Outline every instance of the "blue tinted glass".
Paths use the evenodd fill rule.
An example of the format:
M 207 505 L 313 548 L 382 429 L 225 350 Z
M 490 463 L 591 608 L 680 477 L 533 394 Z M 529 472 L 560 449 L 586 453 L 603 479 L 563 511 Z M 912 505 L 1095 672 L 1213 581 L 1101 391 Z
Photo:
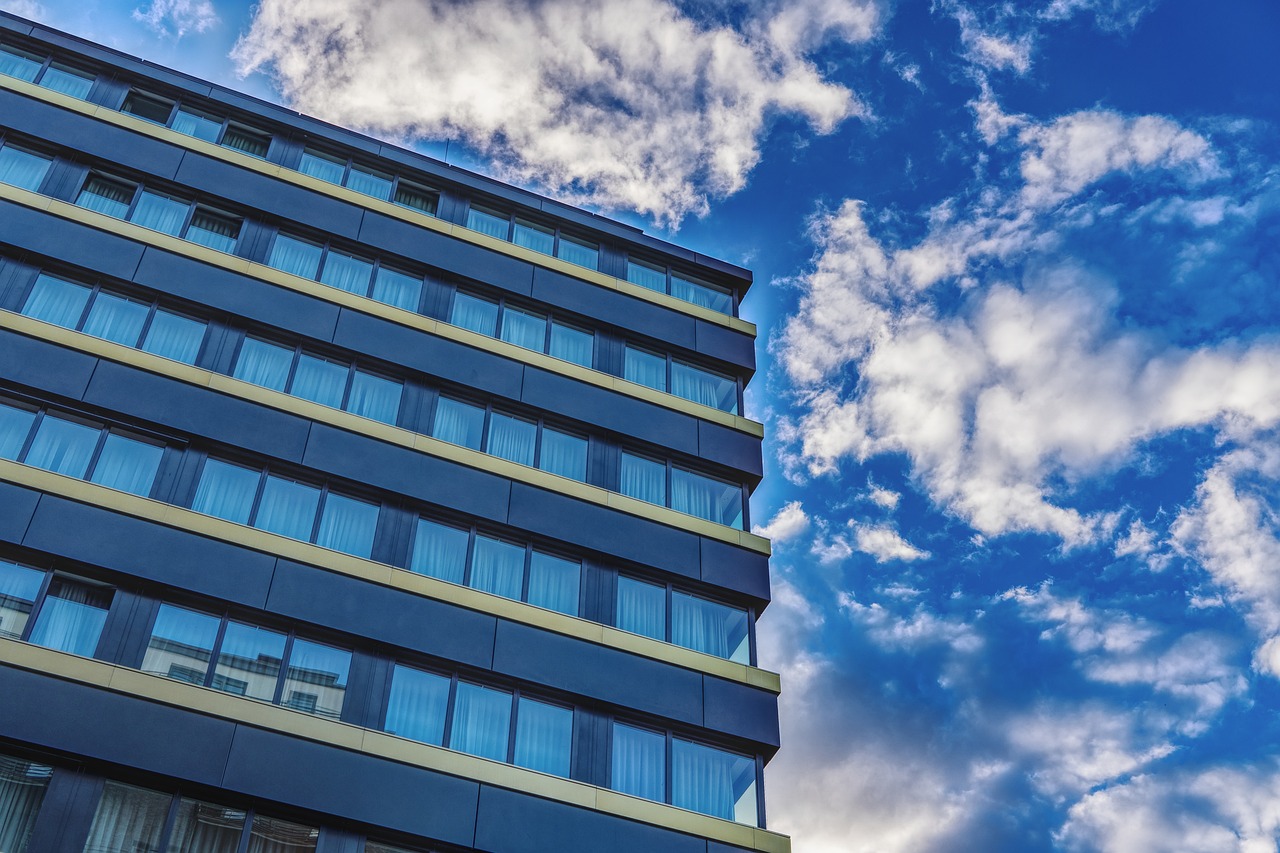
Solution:
M 544 254 L 552 254 L 555 243 L 555 236 L 554 229 L 521 220 L 516 220 L 512 237 L 512 242 L 517 245 L 525 247 Z
M 665 735 L 638 729 L 615 722 L 612 729 L 611 774 L 611 788 L 616 791 L 661 802 L 665 800 Z
M 46 275 L 42 273 L 38 277 L 21 311 L 24 315 L 68 328 L 77 328 L 86 305 L 92 292 L 91 288 Z
M 465 568 L 469 538 L 468 531 L 443 525 L 420 518 L 417 527 L 410 567 L 411 571 L 460 584 L 464 582 Z
M 0 560 L 0 637 L 18 639 L 22 636 L 45 576 L 45 572 L 12 563 L 5 560 Z
M 295 354 L 293 350 L 255 339 L 246 338 L 237 357 L 236 364 L 232 375 L 236 378 L 278 391 L 284 391 Z
M 621 462 L 621 494 L 659 505 L 665 505 L 665 481 L 666 469 L 664 464 L 623 452 Z
M 179 200 L 147 191 L 143 191 L 140 195 L 129 220 L 139 225 L 174 236 L 180 233 L 190 206 L 189 202 Z
M 459 292 L 455 294 L 450 320 L 451 324 L 491 337 L 495 336 L 498 312 L 498 304 L 471 296 L 465 293 Z
M 660 292 L 666 292 L 666 269 L 629 259 L 627 267 L 627 280 L 643 287 Z
M 727 820 L 753 825 L 757 824 L 756 793 L 756 769 L 754 758 L 725 752 L 711 747 L 675 739 L 672 745 L 672 805 Z
M 34 192 L 38 190 L 51 165 L 51 160 L 45 157 L 8 146 L 0 148 L 0 182 L 8 184 Z
M 354 414 L 395 425 L 398 416 L 403 388 L 401 383 L 356 370 L 346 409 Z
M 274 699 L 286 641 L 285 634 L 263 628 L 230 621 L 226 627 L 211 686 L 222 691 L 269 701 Z
M 387 175 L 370 171 L 358 166 L 353 166 L 347 178 L 346 186 L 354 191 L 387 201 L 390 197 L 392 182 L 391 177 Z
M 31 643 L 83 656 L 92 656 L 100 638 L 112 597 L 112 591 L 108 588 L 89 585 L 54 576 L 48 593 L 41 607 L 29 638 Z
M 679 591 L 672 591 L 672 635 L 671 640 L 674 644 L 749 665 L 748 620 L 746 611 L 695 597 Z
M 395 666 L 384 728 L 387 732 L 429 744 L 442 745 L 450 685 L 449 678 L 398 665 Z
M 712 310 L 727 315 L 732 313 L 732 297 L 728 292 L 706 283 L 678 276 L 673 274 L 671 281 L 671 294 L 677 298 Z
M 189 683 L 204 684 L 221 620 L 217 617 L 163 603 L 159 610 L 142 666 L 142 671 L 162 675 Z
M 174 116 L 171 126 L 177 132 L 210 142 L 216 142 L 222 127 L 222 121 L 179 108 Z
M 521 697 L 518 703 L 514 764 L 544 773 L 565 777 L 569 776 L 572 745 L 572 730 L 573 714 L 571 710 Z
M 534 551 L 531 560 L 527 600 L 530 604 L 570 615 L 577 615 L 579 606 L 580 563 Z
M 380 268 L 375 279 L 372 296 L 375 300 L 411 311 L 417 311 L 421 302 L 422 281 L 420 277 L 416 277 L 385 268 Z
M 51 65 L 40 79 L 39 85 L 46 88 L 80 99 L 87 98 L 93 84 L 93 78 L 65 67 Z
M 334 184 L 341 184 L 346 167 L 346 163 L 330 156 L 311 151 L 304 151 L 298 169 L 303 173 Z
M 134 193 L 135 187 L 97 177 L 91 177 L 76 199 L 76 205 L 117 218 L 124 218 L 128 212 Z
M 474 449 L 480 450 L 485 411 L 481 408 L 445 397 L 438 399 L 434 422 L 433 436 L 442 440 Z
M 345 394 L 347 379 L 351 369 L 347 365 L 304 353 L 299 358 L 290 389 L 290 394 L 327 406 L 340 408 Z
M 316 542 L 321 546 L 363 558 L 368 558 L 371 554 L 379 512 L 377 505 L 331 493 L 326 497 Z
M 260 472 L 210 458 L 205 464 L 193 503 L 192 510 L 247 525 L 261 476 Z
M 667 391 L 666 370 L 666 357 L 627 346 L 625 350 L 624 363 L 624 378 L 629 381 L 662 391 Z
M 494 412 L 491 418 L 487 449 L 490 454 L 524 465 L 532 466 L 534 462 L 537 436 L 537 425 L 505 414 Z
M 542 441 L 538 467 L 545 471 L 579 481 L 585 481 L 588 443 L 587 439 L 550 429 L 543 429 Z
M 115 434 L 108 434 L 95 466 L 90 481 L 112 488 L 144 496 L 150 494 L 163 454 L 163 448 Z
M 149 305 L 104 292 L 100 292 L 94 300 L 82 330 L 88 334 L 130 347 L 136 347 L 138 343 L 150 309 Z
M 553 322 L 552 327 L 549 354 L 557 358 L 590 368 L 593 366 L 593 357 L 594 337 L 591 333 Z
M 459 681 L 457 690 L 450 744 L 450 748 L 498 761 L 506 761 L 507 754 L 512 696 L 507 692 Z
M 6 405 L 0 403 L 0 458 L 11 459 L 16 459 L 21 450 L 36 416 L 34 412 Z
M 24 460 L 27 464 L 47 469 L 56 473 L 78 478 L 84 477 L 101 432 L 100 428 L 88 426 L 46 414 L 39 426 Z
M 671 366 L 671 393 L 694 402 L 731 413 L 737 414 L 737 383 L 729 377 L 693 366 L 674 359 Z
M 618 578 L 617 597 L 616 626 L 623 630 L 664 641 L 666 635 L 666 591 L 664 587 L 621 576 Z
M 280 702 L 284 706 L 334 720 L 339 719 L 345 698 L 351 660 L 351 652 L 298 638 L 294 642 L 290 651 Z
M 319 267 L 322 250 L 320 246 L 279 233 L 274 242 L 267 262 L 270 266 L 301 277 L 314 280 Z
M 317 512 L 320 494 L 319 488 L 274 476 L 268 476 L 264 486 L 259 506 L 253 524 L 257 528 L 299 540 L 309 541 Z
M 518 600 L 521 596 L 525 553 L 525 547 L 477 535 L 472 563 L 470 585 L 474 588 L 504 597 Z
M 594 270 L 598 268 L 598 259 L 599 253 L 597 245 L 561 234 L 556 253 L 557 257 L 580 266 Z
M 201 348 L 206 328 L 205 323 L 163 310 L 157 310 L 147 331 L 142 347 L 145 351 L 187 364 L 194 364 Z
M 507 240 L 510 224 L 508 218 L 504 215 L 489 211 L 482 208 L 471 207 L 468 212 L 467 227 L 471 229 L 502 240 Z
M 0 47 L 0 73 L 29 82 L 33 82 L 43 64 L 43 59 L 35 55 L 5 47 Z
M 543 353 L 545 348 L 546 330 L 546 316 L 508 307 L 502 314 L 502 324 L 501 339 L 521 347 Z
M 672 472 L 671 490 L 672 496 L 671 507 L 679 511 L 721 524 L 741 529 L 743 518 L 742 491 L 740 486 L 676 468 Z
M 325 284 L 362 296 L 368 296 L 373 267 L 372 262 L 340 252 L 331 250 L 326 259 L 320 279 Z

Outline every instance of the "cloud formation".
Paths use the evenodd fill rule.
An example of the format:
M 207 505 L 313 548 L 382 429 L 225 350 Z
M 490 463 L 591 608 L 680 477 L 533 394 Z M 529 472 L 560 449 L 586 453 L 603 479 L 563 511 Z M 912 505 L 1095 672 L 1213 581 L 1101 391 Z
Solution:
M 144 24 L 161 36 L 180 38 L 189 33 L 203 33 L 219 23 L 219 17 L 214 6 L 210 0 L 151 0 L 150 4 L 144 8 L 135 8 L 132 14 L 133 19 Z
M 492 0 L 370 0 L 263 0 L 233 54 L 242 74 L 264 70 L 274 78 L 287 102 L 299 110 L 396 139 L 458 138 L 493 160 L 494 168 L 506 179 L 538 185 L 569 201 L 640 212 L 669 227 L 708 210 L 709 201 L 739 192 L 760 157 L 760 144 L 774 115 L 795 116 L 821 135 L 866 110 L 851 89 L 827 79 L 808 57 L 808 51 L 830 40 L 865 41 L 876 32 L 882 15 L 876 0 L 793 0 L 765 5 L 739 26 L 695 19 L 667 0 L 536 0 L 513 4 Z

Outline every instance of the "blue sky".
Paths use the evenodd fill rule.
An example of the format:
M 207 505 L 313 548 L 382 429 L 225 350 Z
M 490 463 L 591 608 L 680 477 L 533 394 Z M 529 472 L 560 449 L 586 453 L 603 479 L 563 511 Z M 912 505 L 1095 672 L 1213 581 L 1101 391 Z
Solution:
M 748 406 L 769 428 L 767 481 L 752 501 L 756 524 L 775 539 L 775 602 L 760 623 L 762 663 L 784 673 L 784 748 L 767 773 L 771 826 L 795 834 L 795 851 L 1275 851 L 1280 830 L 1280 106 L 1280 6 L 1272 0 L 1030 0 L 1026 2 L 829 0 L 453 0 L 0 0 L 0 7 L 608 213 L 755 270 L 758 283 L 743 312 L 761 326 L 760 370 Z

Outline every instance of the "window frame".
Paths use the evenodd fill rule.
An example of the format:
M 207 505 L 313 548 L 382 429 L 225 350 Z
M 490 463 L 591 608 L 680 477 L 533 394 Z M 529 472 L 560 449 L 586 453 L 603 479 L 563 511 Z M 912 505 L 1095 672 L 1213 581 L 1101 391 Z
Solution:
M 110 616 L 111 608 L 115 603 L 116 595 L 120 590 L 117 585 L 58 568 L 48 559 L 37 561 L 26 560 L 9 556 L 10 549 L 6 549 L 5 553 L 0 555 L 0 561 L 26 569 L 41 572 L 43 576 L 36 593 L 31 602 L 31 609 L 22 630 L 17 637 L 9 638 L 14 641 L 37 646 L 30 638 L 38 626 L 40 618 L 46 608 L 51 588 L 55 579 L 61 579 L 85 586 L 109 591 L 111 595 L 104 617 L 104 625 L 100 630 L 94 649 L 87 657 L 96 659 L 107 627 L 105 621 Z M 75 654 L 61 649 L 53 649 L 68 654 Z
M 371 165 L 355 156 L 340 154 L 330 148 L 308 145 L 303 148 L 302 155 L 310 155 L 342 166 L 342 177 L 337 183 L 312 175 L 310 177 L 345 188 L 361 195 L 379 200 L 438 219 L 442 191 L 422 182 L 406 177 L 396 170 Z M 380 177 L 386 177 L 388 184 L 388 193 L 386 198 L 363 192 L 350 186 L 352 173 L 358 170 Z M 407 190 L 434 198 L 433 210 L 429 211 L 396 201 L 402 184 Z M 293 170 L 304 174 L 299 166 Z
M 188 137 L 232 150 L 262 160 L 267 159 L 275 135 L 229 115 L 224 115 L 218 109 L 210 110 L 187 101 L 181 97 L 174 98 L 159 94 L 147 89 L 131 85 L 123 100 L 118 111 L 167 128 Z M 174 126 L 179 112 L 185 111 L 220 125 L 213 141 L 177 130 Z M 133 95 L 159 103 L 170 103 L 170 112 L 163 122 L 156 122 L 124 109 Z M 233 128 L 246 136 L 255 137 L 265 142 L 265 148 L 260 155 L 226 143 L 227 135 Z
M 600 272 L 603 243 L 574 230 L 566 230 L 556 222 L 544 220 L 535 211 L 509 208 L 502 204 L 493 205 L 483 198 L 468 198 L 462 215 L 464 227 L 477 233 L 485 233 L 469 227 L 469 215 L 473 208 L 482 213 L 507 222 L 505 237 L 495 237 L 520 248 L 588 270 Z M 529 247 L 518 246 L 515 241 L 516 227 L 523 222 L 537 229 L 549 229 L 553 238 L 552 251 L 548 254 Z M 570 241 L 594 245 L 596 250 L 596 267 L 589 267 L 580 265 L 561 256 L 562 237 Z
M 750 531 L 749 504 L 749 496 L 745 482 L 738 482 L 713 474 L 703 472 L 692 466 L 676 462 L 671 458 L 657 457 L 647 451 L 638 451 L 627 445 L 619 445 L 619 453 L 616 471 L 617 493 L 647 503 L 641 498 L 634 497 L 622 492 L 621 472 L 622 468 L 622 458 L 627 455 L 665 466 L 664 481 L 665 502 L 660 505 L 676 512 L 736 530 Z M 672 474 L 675 469 L 718 482 L 730 487 L 737 487 L 740 493 L 742 526 L 736 527 L 679 510 L 673 507 L 673 479 Z
M 746 617 L 747 631 L 748 660 L 745 665 L 757 667 L 756 630 L 757 611 L 754 607 L 742 607 L 719 600 L 711 595 L 698 592 L 683 587 L 666 578 L 657 579 L 641 574 L 621 570 L 616 573 L 613 594 L 611 627 L 630 633 L 635 633 L 619 625 L 618 600 L 618 582 L 624 579 L 662 589 L 664 598 L 663 625 L 663 638 L 648 638 L 703 654 L 711 654 L 675 643 L 673 639 L 674 593 L 678 593 L 720 606 L 743 611 Z M 735 662 L 732 657 L 719 659 Z M 635 636 L 647 636 L 636 632 Z
M 206 203 L 199 198 L 185 195 L 181 192 L 173 193 L 155 186 L 149 186 L 146 182 L 124 177 L 90 165 L 73 202 L 75 206 L 150 230 L 192 243 L 214 251 L 223 251 L 189 239 L 188 234 L 196 213 L 203 211 L 225 219 L 236 219 L 239 224 L 232 248 L 227 254 L 235 254 L 244 233 L 245 216 L 231 212 L 218 205 Z M 172 201 L 185 203 L 187 208 L 176 234 L 156 230 L 133 220 L 144 193 L 165 197 Z M 79 200 L 91 182 L 96 179 L 123 186 L 132 186 L 132 193 L 126 212 L 119 217 L 82 205 Z
M 729 299 L 729 311 L 722 312 L 708 306 L 698 306 L 724 316 L 737 317 L 739 310 L 739 292 L 736 288 L 715 283 L 693 273 L 686 273 L 682 269 L 671 264 L 656 260 L 647 255 L 626 250 L 624 254 L 625 271 L 621 278 L 631 284 L 648 289 L 645 285 L 632 281 L 630 274 L 630 267 L 632 263 L 650 268 L 655 271 L 662 269 L 664 273 L 664 289 L 660 291 L 654 290 L 691 305 L 698 305 L 673 293 L 673 278 L 678 277 L 690 283 L 703 286 L 714 291 L 722 292 Z
M 556 315 L 550 305 L 545 309 L 538 307 L 528 307 L 521 303 L 510 299 L 504 294 L 484 295 L 468 287 L 454 286 L 449 297 L 445 322 L 456 327 L 533 352 L 540 353 L 566 363 L 598 372 L 603 372 L 596 367 L 600 342 L 599 337 L 600 333 L 589 325 L 565 319 Z M 545 326 L 541 350 L 525 348 L 502 337 L 507 310 L 543 315 Z M 458 294 L 496 305 L 497 311 L 494 335 L 487 335 L 456 324 L 452 318 Z M 583 365 L 551 355 L 553 329 L 557 325 L 590 335 L 592 339 L 591 365 Z
M 714 406 L 707 407 L 733 415 L 740 416 L 743 410 L 743 383 L 741 377 L 735 373 L 723 371 L 704 366 L 695 360 L 676 356 L 673 352 L 653 348 L 627 340 L 623 340 L 623 366 L 621 379 L 691 402 L 697 402 L 674 392 L 673 368 L 677 362 L 693 369 L 728 380 L 734 385 L 734 408 L 729 410 Z M 664 376 L 664 388 L 658 389 L 626 378 L 626 350 L 631 350 L 665 359 Z
M 424 310 L 424 301 L 427 295 L 427 282 L 435 278 L 428 273 L 408 272 L 411 266 L 388 262 L 382 254 L 357 250 L 349 251 L 326 234 L 307 230 L 282 227 L 277 225 L 272 230 L 270 242 L 266 249 L 263 265 L 293 275 L 298 275 L 270 264 L 270 258 L 276 247 L 276 240 L 281 237 L 319 247 L 321 253 L 313 278 L 297 277 L 340 291 L 392 307 L 401 307 L 373 297 L 379 273 L 384 267 L 390 271 L 419 280 L 422 284 L 418 296 L 418 305 L 412 309 L 400 308 L 422 316 L 429 316 Z M 363 293 L 347 290 L 322 280 L 331 251 L 368 261 L 371 269 L 368 284 Z
M 534 442 L 534 457 L 532 463 L 524 466 L 548 473 L 553 473 L 541 468 L 544 430 L 550 430 L 587 441 L 584 479 L 572 481 L 587 484 L 589 479 L 594 440 L 592 435 L 571 427 L 561 427 L 557 421 L 550 421 L 543 412 L 533 415 L 519 413 L 498 407 L 488 398 L 479 403 L 476 397 L 463 394 L 457 394 L 445 389 L 437 389 L 432 399 L 429 412 L 427 436 L 451 444 L 448 440 L 436 436 L 436 420 L 440 399 L 446 399 L 483 410 L 484 414 L 482 423 L 479 448 L 466 448 L 514 464 L 525 465 L 490 452 L 491 428 L 495 413 L 536 426 Z
M 87 79 L 90 83 L 89 91 L 83 98 L 69 95 L 77 100 L 86 100 L 98 79 L 99 73 L 86 70 L 83 65 L 73 62 L 68 62 L 52 54 L 41 51 L 31 50 L 25 47 L 8 42 L 0 42 L 0 46 L 10 52 L 24 55 L 28 59 L 40 59 L 40 66 L 30 81 L 24 81 L 56 92 L 59 91 L 43 85 L 43 81 L 48 69 L 56 65 L 62 65 L 67 72 Z M 57 92 L 65 95 L 68 93 Z M 12 79 L 22 79 L 16 77 Z

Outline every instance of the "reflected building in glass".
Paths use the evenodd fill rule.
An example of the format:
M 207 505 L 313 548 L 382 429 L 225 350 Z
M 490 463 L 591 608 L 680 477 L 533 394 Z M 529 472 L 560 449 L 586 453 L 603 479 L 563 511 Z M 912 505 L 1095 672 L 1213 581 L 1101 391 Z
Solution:
M 755 622 L 769 601 L 768 542 L 750 532 L 749 497 L 762 476 L 761 425 L 743 416 L 742 393 L 754 370 L 755 328 L 737 315 L 750 272 L 643 234 L 640 230 L 0 13 L 0 850 L 4 853 L 436 853 L 602 850 L 618 853 L 784 853 L 790 841 L 768 829 L 763 772 L 778 747 L 778 676 L 756 666 Z

